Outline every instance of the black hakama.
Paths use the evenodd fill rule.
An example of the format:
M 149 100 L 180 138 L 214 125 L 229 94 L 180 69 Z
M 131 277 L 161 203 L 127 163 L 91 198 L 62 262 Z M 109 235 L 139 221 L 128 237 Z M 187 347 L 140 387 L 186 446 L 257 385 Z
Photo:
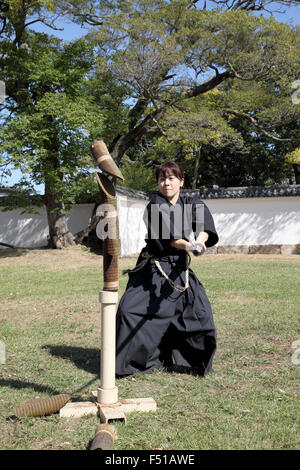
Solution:
M 211 371 L 213 358 L 216 348 L 216 333 L 211 306 L 203 286 L 197 278 L 193 271 L 189 268 L 189 277 L 188 288 L 182 292 L 175 290 L 157 268 L 154 260 L 159 260 L 160 265 L 164 272 L 176 285 L 185 286 L 186 280 L 187 256 L 185 251 L 170 247 L 170 242 L 173 238 L 171 233 L 169 240 L 147 240 L 147 245 L 142 251 L 136 265 L 141 262 L 143 253 L 147 252 L 153 255 L 141 269 L 135 272 L 129 273 L 129 280 L 125 292 L 120 301 L 116 319 L 116 376 L 123 376 L 141 372 L 148 373 L 166 367 L 177 367 L 190 368 L 195 374 L 204 375 Z M 218 240 L 213 220 L 208 209 L 205 205 L 203 231 L 207 232 L 210 236 L 205 246 L 213 246 Z M 152 200 L 147 207 L 147 214 L 152 203 L 167 202 L 159 193 Z M 178 203 L 184 206 L 190 199 L 180 195 Z M 193 203 L 204 203 L 201 201 L 193 199 Z

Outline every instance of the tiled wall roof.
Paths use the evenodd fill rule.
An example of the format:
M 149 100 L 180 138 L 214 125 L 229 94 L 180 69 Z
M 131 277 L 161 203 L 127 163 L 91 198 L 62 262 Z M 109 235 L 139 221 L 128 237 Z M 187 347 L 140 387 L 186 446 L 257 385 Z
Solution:
M 275 185 L 273 186 L 257 186 L 239 187 L 217 188 L 205 188 L 193 190 L 189 189 L 183 189 L 181 190 L 184 194 L 189 196 L 198 195 L 203 199 L 225 199 L 246 198 L 269 197 L 283 197 L 300 196 L 300 185 Z M 140 191 L 118 186 L 116 188 L 118 193 L 132 197 L 142 199 L 149 199 L 153 191 Z
M 184 189 L 180 190 L 185 194 L 190 196 L 197 195 L 202 199 L 226 199 L 249 198 L 281 197 L 300 196 L 300 185 L 276 185 L 272 186 L 254 186 L 242 187 L 212 188 L 203 188 L 194 190 L 188 189 Z M 137 190 L 120 186 L 116 186 L 116 191 L 120 194 L 130 197 L 144 200 L 148 200 L 153 192 L 154 191 L 145 191 Z M 5 197 L 9 191 L 9 188 L 0 188 L 0 196 Z

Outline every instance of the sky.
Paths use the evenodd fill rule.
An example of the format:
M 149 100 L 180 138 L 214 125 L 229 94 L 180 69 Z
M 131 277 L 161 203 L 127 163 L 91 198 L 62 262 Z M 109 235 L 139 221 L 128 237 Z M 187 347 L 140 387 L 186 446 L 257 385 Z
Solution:
M 272 9 L 274 18 L 279 22 L 290 24 L 291 26 L 300 25 L 300 6 L 284 7 L 282 5 L 274 3 Z M 60 28 L 64 29 L 61 31 L 56 31 L 52 30 L 51 34 L 60 38 L 66 41 L 71 41 L 82 36 L 88 32 L 88 29 L 83 28 L 67 20 L 66 20 L 55 23 Z M 18 170 L 14 170 L 10 178 L 6 178 L 5 185 L 9 186 L 18 182 L 21 177 L 21 172 Z M 36 23 L 31 28 L 38 32 L 44 32 L 49 34 L 50 29 L 42 24 Z M 35 187 L 38 193 L 43 193 L 43 185 Z M 270 13 L 263 12 L 264 16 L 269 17 Z M 0 180 L 0 186 L 5 182 Z M 257 15 L 263 14 L 260 12 L 256 12 Z M 279 9 L 281 13 L 274 11 Z
M 283 22 L 292 25 L 300 25 L 300 6 L 283 7 L 283 6 L 274 2 L 272 7 L 273 13 L 272 15 L 278 22 Z M 63 28 L 63 31 L 53 31 L 52 34 L 66 41 L 70 41 L 79 37 L 86 33 L 88 29 L 81 28 L 80 26 L 70 22 L 71 21 L 62 21 L 56 23 L 58 27 Z M 36 23 L 31 28 L 38 32 L 45 32 L 49 33 L 49 28 L 41 24 Z M 262 14 L 267 17 L 271 16 L 269 12 L 257 12 L 253 14 L 261 15 Z

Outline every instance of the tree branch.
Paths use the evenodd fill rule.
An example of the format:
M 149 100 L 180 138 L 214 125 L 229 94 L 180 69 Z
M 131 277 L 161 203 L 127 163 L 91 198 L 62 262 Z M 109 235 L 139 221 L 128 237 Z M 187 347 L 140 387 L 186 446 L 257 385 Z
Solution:
M 237 78 L 241 80 L 248 81 L 253 81 L 253 79 L 254 77 L 249 78 L 243 77 L 236 72 L 232 65 L 228 60 L 226 63 L 235 78 Z
M 29 22 L 24 25 L 24 29 L 29 26 L 35 23 L 40 22 L 46 26 L 54 30 L 59 31 L 63 31 L 64 29 L 65 28 L 60 28 L 53 25 L 55 24 L 51 24 L 47 22 L 45 18 L 38 18 Z
M 172 102 L 165 103 L 148 114 L 140 124 L 130 129 L 125 135 L 119 136 L 115 139 L 110 148 L 111 155 L 116 161 L 119 164 L 124 154 L 128 148 L 139 143 L 145 133 L 149 131 L 154 123 L 156 128 L 161 132 L 161 129 L 158 122 L 168 110 L 170 106 L 174 106 L 179 100 L 195 97 L 207 92 L 219 85 L 223 81 L 233 76 L 231 71 L 226 71 L 222 73 L 219 73 L 208 81 L 196 86 L 176 95 L 171 101 Z M 132 122 L 137 122 L 138 110 L 142 110 L 142 102 L 138 101 L 132 110 L 131 110 L 133 118 Z
M 264 128 L 262 124 L 261 124 L 254 118 L 245 113 L 239 112 L 235 110 L 229 109 L 225 109 L 224 112 L 226 115 L 231 114 L 237 117 L 239 117 L 245 119 L 250 122 L 265 135 L 275 141 L 282 142 L 300 142 L 300 137 L 299 139 L 287 138 L 282 139 L 269 132 Z
M 130 119 L 129 126 L 129 128 L 133 128 L 136 124 L 141 116 L 142 116 L 150 101 L 148 98 L 148 100 L 144 98 L 140 98 L 134 106 L 130 111 L 128 115 Z
M 286 6 L 290 6 L 299 4 L 299 0 L 276 0 L 278 1 L 272 0 L 210 0 L 216 4 L 222 6 L 228 10 L 236 10 L 257 11 L 261 11 L 263 10 L 271 14 L 276 12 L 281 13 L 285 12 L 281 10 L 269 10 L 266 6 L 274 4 L 275 9 L 278 5 Z
M 185 99 L 195 97 L 207 92 L 215 88 L 221 83 L 225 80 L 229 78 L 233 78 L 234 76 L 233 72 L 228 70 L 226 71 L 221 73 L 217 73 L 214 77 L 209 80 L 208 81 L 187 90 L 181 94 L 181 99 Z

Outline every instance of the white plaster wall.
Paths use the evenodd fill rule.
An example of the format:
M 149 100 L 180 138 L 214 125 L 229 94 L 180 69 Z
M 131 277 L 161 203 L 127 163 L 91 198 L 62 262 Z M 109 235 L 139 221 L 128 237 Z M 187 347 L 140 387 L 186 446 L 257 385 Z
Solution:
M 208 200 L 203 200 L 212 213 L 219 236 L 219 246 L 230 245 L 300 244 L 300 197 L 281 197 L 279 198 L 256 198 Z M 31 214 L 22 214 L 20 210 L 5 212 L 0 211 L 0 242 L 11 244 L 17 247 L 32 248 L 47 246 L 48 227 L 45 209 L 38 209 L 41 215 Z M 120 236 L 121 240 L 121 256 L 138 253 L 145 244 L 146 227 L 143 221 L 143 214 L 148 201 L 129 198 L 121 194 L 117 194 Z M 93 204 L 78 204 L 67 215 L 68 225 L 73 234 L 88 226 L 93 208 Z
M 219 235 L 219 246 L 230 245 L 259 245 L 282 244 L 300 244 L 300 197 L 269 197 L 267 198 L 251 198 L 235 199 L 205 200 L 204 202 L 209 208 L 213 215 L 217 231 Z
M 119 223 L 119 228 L 121 243 L 121 256 L 138 253 L 145 245 L 146 226 L 143 221 L 143 216 L 145 208 L 148 202 L 147 200 L 139 200 L 118 194 L 117 199 Z
M 67 215 L 67 220 L 70 231 L 74 234 L 87 227 L 91 219 L 92 213 L 95 204 L 76 204 Z
M 39 248 L 47 245 L 47 237 L 49 233 L 46 212 L 45 208 L 35 208 L 40 214 L 23 214 L 21 209 L 6 212 L 0 211 L 0 242 L 10 244 L 17 247 L 28 248 Z M 71 211 L 67 215 L 68 226 L 73 234 L 85 228 L 88 224 L 91 216 L 93 204 L 80 204 L 73 207 Z
M 7 243 L 17 247 L 31 248 L 30 247 L 36 248 L 47 245 L 47 240 L 48 230 L 46 212 L 44 208 L 37 209 L 40 215 L 36 214 L 22 214 L 22 210 L 19 209 L 7 212 L 0 211 L 0 242 Z
M 219 235 L 218 246 L 235 245 L 263 245 L 282 244 L 287 245 L 300 243 L 300 197 L 289 197 L 271 198 L 255 198 L 208 200 L 203 200 L 210 210 L 214 218 L 216 229 Z M 121 256 L 128 254 L 138 253 L 145 244 L 146 227 L 143 221 L 143 215 L 147 202 L 124 196 L 118 195 L 118 204 L 120 235 L 122 247 Z

